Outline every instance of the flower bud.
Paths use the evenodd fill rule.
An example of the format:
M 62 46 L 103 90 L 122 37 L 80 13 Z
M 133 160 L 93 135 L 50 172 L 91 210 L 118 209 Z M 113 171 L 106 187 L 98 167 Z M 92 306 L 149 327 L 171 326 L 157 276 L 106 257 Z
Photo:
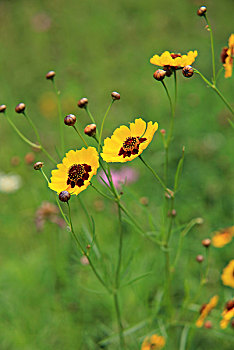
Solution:
M 210 246 L 211 242 L 212 241 L 208 238 L 203 240 L 202 241 L 202 245 L 207 248 Z
M 148 197 L 141 197 L 140 199 L 140 203 L 145 206 L 148 206 L 149 202 L 149 201 Z
M 204 258 L 202 255 L 197 255 L 196 259 L 198 263 L 199 261 L 199 263 L 203 262 Z
M 0 113 L 4 113 L 7 107 L 5 106 L 7 105 L 2 104 L 4 105 L 0 105 Z
M 90 249 L 91 247 L 91 245 L 89 243 L 86 247 L 86 249 Z
M 79 108 L 85 108 L 86 107 L 88 103 L 88 99 L 84 97 L 85 98 L 81 98 L 78 102 L 77 104 Z
M 204 327 L 207 329 L 211 329 L 213 326 L 211 321 L 207 320 L 206 322 L 205 320 Z
M 119 100 L 120 98 L 120 94 L 117 92 L 112 92 L 111 95 L 113 100 Z
M 92 137 L 96 135 L 96 125 L 94 124 L 90 124 L 86 126 L 84 130 L 84 133 L 89 136 Z
M 35 156 L 33 152 L 30 152 L 26 154 L 24 158 L 25 163 L 28 164 L 32 164 L 35 160 Z
M 33 167 L 34 167 L 35 170 L 40 170 L 42 167 L 44 163 L 42 162 L 36 162 Z
M 74 126 L 74 125 L 76 122 L 76 116 L 72 114 L 67 115 L 64 119 L 64 124 L 68 126 Z
M 67 191 L 63 191 L 61 192 L 60 192 L 59 196 L 59 200 L 63 202 L 68 202 L 71 196 L 69 192 Z
M 163 136 L 166 134 L 166 130 L 165 129 L 161 129 L 160 132 Z
M 46 75 L 46 79 L 50 80 L 48 79 L 53 80 L 54 76 L 55 78 L 56 73 L 53 71 L 49 71 Z
M 15 108 L 15 111 L 18 113 L 23 113 L 26 107 L 27 106 L 23 103 L 19 103 Z
M 201 6 L 197 11 L 197 15 L 200 16 L 204 16 L 204 14 L 205 14 L 207 10 L 206 6 Z
M 228 47 L 223 47 L 220 55 L 221 62 L 224 64 L 227 57 L 228 57 L 227 50 L 228 52 Z
M 193 68 L 191 68 L 193 67 L 188 65 L 184 67 L 182 71 L 183 75 L 188 78 L 192 77 L 194 72 Z
M 156 80 L 161 81 L 165 78 L 166 74 L 166 71 L 161 69 L 158 69 L 153 75 L 153 76 Z

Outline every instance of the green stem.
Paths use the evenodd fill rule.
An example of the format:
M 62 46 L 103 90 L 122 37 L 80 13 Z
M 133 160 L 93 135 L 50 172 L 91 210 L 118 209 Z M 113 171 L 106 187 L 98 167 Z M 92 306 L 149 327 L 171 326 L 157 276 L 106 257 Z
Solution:
M 84 139 L 80 132 L 79 131 L 74 124 L 73 127 L 74 129 L 78 135 L 82 140 L 87 148 L 88 148 L 88 144 L 87 143 Z
M 37 139 L 38 143 L 41 144 L 41 140 L 37 129 L 35 125 L 32 120 L 25 111 L 23 113 L 26 118 L 33 129 Z
M 204 14 L 204 17 L 208 26 L 208 27 L 210 34 L 211 49 L 212 57 L 212 61 L 213 77 L 213 83 L 215 86 L 216 82 L 216 77 L 215 62 L 214 47 L 213 34 L 212 29 L 210 25 L 209 21 L 206 14 Z
M 166 192 L 168 192 L 168 190 L 166 186 L 161 179 L 157 174 L 143 159 L 141 155 L 140 154 L 138 158 L 143 162 L 143 163 L 151 172 L 153 175 L 161 185 Z
M 174 105 L 171 105 L 171 118 L 169 131 L 167 139 L 167 146 L 169 149 L 169 147 L 172 137 L 174 129 L 175 113 L 176 104 L 177 100 L 177 83 L 176 70 L 174 70 L 174 84 L 175 96 Z
M 119 304 L 118 297 L 117 293 L 114 293 L 114 301 L 115 309 L 117 317 L 118 326 L 119 330 L 119 336 L 120 346 L 120 350 L 124 350 L 125 348 L 124 338 L 123 333 L 123 325 L 122 325 L 120 309 Z
M 97 188 L 90 182 L 91 187 L 95 189 L 95 191 L 102 195 L 104 197 L 110 200 L 115 201 L 115 198 L 113 197 L 111 197 L 107 195 Z
M 58 113 L 59 118 L 60 134 L 61 153 L 62 154 L 64 154 L 64 131 L 63 126 L 64 126 L 62 113 L 61 102 L 60 95 L 60 91 L 58 90 L 54 79 L 52 79 L 52 81 L 55 93 L 57 97 Z
M 56 165 L 57 165 L 57 161 L 51 156 L 45 148 L 41 145 L 41 149 L 42 151 L 51 161 L 52 162 Z
M 98 147 L 98 153 L 100 153 L 100 149 L 102 136 L 103 129 L 106 118 L 109 112 L 111 107 L 115 100 L 112 99 L 112 100 L 109 106 L 108 107 L 106 112 L 102 121 L 100 132 Z
M 87 105 L 86 104 L 85 109 L 86 111 L 93 124 L 97 125 L 96 124 L 96 123 Z
M 49 183 L 49 182 L 48 178 L 42 168 L 39 169 L 45 179 L 47 183 L 48 185 Z

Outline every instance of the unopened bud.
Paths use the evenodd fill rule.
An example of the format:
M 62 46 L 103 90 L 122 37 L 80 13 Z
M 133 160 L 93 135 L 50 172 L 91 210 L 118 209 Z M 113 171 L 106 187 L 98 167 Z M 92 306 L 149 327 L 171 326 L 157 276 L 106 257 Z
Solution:
M 207 248 L 210 246 L 211 242 L 212 241 L 208 238 L 203 240 L 202 241 L 202 245 Z
M 192 66 L 187 65 L 187 66 L 184 67 L 182 71 L 183 75 L 188 78 L 192 77 L 194 73 L 194 71 L 192 67 Z
M 46 79 L 51 79 L 52 81 L 55 76 L 57 74 L 53 71 L 49 71 L 46 75 Z
M 88 99 L 84 97 L 85 98 L 81 98 L 78 102 L 77 104 L 79 108 L 85 108 L 86 107 L 88 103 Z
M 169 77 L 171 76 L 173 72 L 172 68 L 168 66 L 164 66 L 163 70 L 166 72 L 166 76 Z
M 227 50 L 228 52 L 228 47 L 223 47 L 220 55 L 221 62 L 224 64 L 227 57 L 228 57 Z
M 84 130 L 84 133 L 89 136 L 92 137 L 96 135 L 96 125 L 94 124 L 90 124 L 86 126 Z
M 161 81 L 165 78 L 166 74 L 166 71 L 161 69 L 158 69 L 153 75 L 153 76 L 157 81 Z
M 196 259 L 198 263 L 199 261 L 199 263 L 203 262 L 204 258 L 202 255 L 197 255 Z
M 120 98 L 120 94 L 117 92 L 112 92 L 111 95 L 113 100 L 119 100 Z
M 166 134 L 166 130 L 165 129 L 161 129 L 160 132 L 163 136 Z
M 18 113 L 23 113 L 26 107 L 27 106 L 23 103 L 19 103 L 15 108 L 15 111 Z
M 91 248 L 91 245 L 89 243 L 86 248 L 89 249 Z
M 30 152 L 26 154 L 24 158 L 26 164 L 32 164 L 35 160 L 35 154 L 32 152 Z
M 60 192 L 59 196 L 59 200 L 63 202 L 68 202 L 71 196 L 69 192 L 67 191 L 63 191 L 61 192 Z
M 5 106 L 7 105 L 2 104 L 4 105 L 0 105 L 0 113 L 4 113 L 7 107 Z
M 197 15 L 200 16 L 204 16 L 204 14 L 205 14 L 207 10 L 206 6 L 201 6 L 197 11 Z
M 67 115 L 64 119 L 64 124 L 68 126 L 74 126 L 74 125 L 76 122 L 76 116 L 72 114 Z
M 207 320 L 206 322 L 205 320 L 204 327 L 207 329 L 211 329 L 213 326 L 211 321 Z
M 42 162 L 36 162 L 33 167 L 34 167 L 35 170 L 40 170 L 42 167 L 44 163 Z
M 196 218 L 195 220 L 197 225 L 198 223 L 200 225 L 204 223 L 204 219 L 199 217 L 200 218 Z
M 177 214 L 176 210 L 174 209 L 172 209 L 171 214 L 174 218 Z
M 140 203 L 145 206 L 148 206 L 149 202 L 149 201 L 148 197 L 141 197 L 140 199 Z
M 174 192 L 171 190 L 167 188 L 167 191 L 165 193 L 165 197 L 169 199 L 172 198 L 174 198 Z

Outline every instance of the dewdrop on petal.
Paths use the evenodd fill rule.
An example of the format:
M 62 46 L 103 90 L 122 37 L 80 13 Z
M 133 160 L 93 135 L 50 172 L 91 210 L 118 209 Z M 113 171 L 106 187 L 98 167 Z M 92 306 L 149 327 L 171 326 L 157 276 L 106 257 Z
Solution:
M 16 113 L 23 113 L 26 107 L 27 106 L 23 103 L 19 103 L 15 108 Z
M 84 97 L 85 98 L 81 98 L 78 102 L 77 104 L 79 108 L 85 108 L 86 107 L 88 103 L 88 99 Z
M 74 126 L 74 125 L 76 122 L 76 116 L 72 114 L 67 115 L 64 119 L 64 124 L 68 126 Z
M 120 98 L 120 94 L 117 92 L 112 92 L 111 95 L 113 100 L 119 100 Z
M 84 130 L 84 133 L 89 136 L 92 137 L 94 137 L 96 134 L 96 125 L 94 124 L 90 124 L 86 126 Z
M 197 11 L 197 15 L 200 16 L 204 16 L 207 10 L 206 6 L 201 6 Z
M 67 202 L 69 201 L 71 196 L 69 192 L 67 191 L 64 191 L 60 192 L 59 196 L 59 200 L 63 202 Z
M 5 107 L 7 106 L 3 104 L 1 105 L 0 106 L 0 113 L 4 113 L 7 107 Z
M 53 80 L 54 76 L 55 78 L 56 73 L 53 71 L 49 71 L 46 75 L 46 79 L 51 80 Z

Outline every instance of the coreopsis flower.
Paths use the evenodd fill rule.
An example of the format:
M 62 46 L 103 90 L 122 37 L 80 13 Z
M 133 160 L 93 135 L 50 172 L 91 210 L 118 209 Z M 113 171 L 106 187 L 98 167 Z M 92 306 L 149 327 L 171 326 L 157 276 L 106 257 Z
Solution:
M 101 154 L 104 161 L 109 162 L 125 162 L 130 161 L 138 157 L 149 144 L 152 140 L 154 134 L 158 128 L 158 123 L 156 122 L 154 123 L 151 121 L 146 124 L 146 122 L 140 118 L 135 120 L 136 121 L 130 124 L 130 128 L 123 125 L 116 129 L 111 137 L 104 140 L 103 152 Z
M 225 51 L 225 53 L 223 57 L 224 63 L 223 65 L 225 69 L 225 78 L 228 78 L 232 76 L 233 63 L 234 49 L 234 34 L 231 34 L 229 38 L 228 47 Z
M 223 269 L 223 274 L 222 272 L 221 278 L 224 285 L 229 286 L 233 288 L 234 288 L 234 259 L 232 259 L 227 266 Z
M 231 242 L 232 238 L 234 235 L 234 226 L 232 226 L 227 228 L 226 228 L 219 231 L 216 231 L 215 234 L 212 239 L 212 245 L 217 248 L 220 248 L 224 246 L 230 242 Z
M 164 67 L 166 70 L 169 67 L 176 69 L 182 68 L 186 66 L 190 66 L 195 60 L 198 54 L 196 50 L 194 51 L 189 51 L 186 55 L 182 55 L 179 53 L 171 53 L 168 51 L 166 51 L 160 56 L 156 54 L 150 59 L 150 63 L 159 66 Z
M 226 303 L 224 311 L 222 313 L 222 320 L 220 322 L 220 327 L 223 329 L 225 329 L 228 325 L 232 318 L 234 318 L 234 300 L 231 300 Z
M 219 299 L 217 295 L 214 295 L 210 300 L 208 304 L 206 304 L 202 305 L 200 312 L 200 315 L 197 321 L 196 322 L 196 326 L 199 328 L 203 326 L 205 319 L 211 311 L 214 307 L 215 308 L 218 302 L 218 298 Z
M 93 147 L 83 148 L 80 150 L 70 150 L 63 159 L 62 163 L 57 165 L 57 169 L 52 171 L 51 181 L 48 186 L 53 190 L 57 192 L 58 194 L 63 191 L 67 191 L 72 194 L 78 195 L 81 191 L 85 190 L 90 183 L 92 176 L 95 175 L 99 166 L 98 155 L 97 150 Z
M 165 340 L 163 336 L 159 336 L 156 334 L 155 334 L 150 337 L 146 337 L 142 344 L 141 349 L 142 350 L 157 350 L 162 349 L 165 345 Z

